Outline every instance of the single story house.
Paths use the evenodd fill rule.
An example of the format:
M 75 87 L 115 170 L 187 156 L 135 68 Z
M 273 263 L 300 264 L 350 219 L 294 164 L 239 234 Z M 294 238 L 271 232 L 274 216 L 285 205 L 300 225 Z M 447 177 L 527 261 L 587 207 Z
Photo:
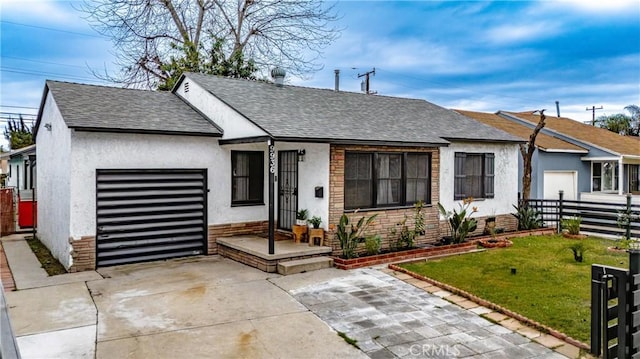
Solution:
M 558 190 L 564 190 L 564 199 L 605 202 L 626 202 L 626 194 L 632 194 L 632 203 L 640 203 L 640 141 L 635 136 L 625 136 L 600 128 L 592 126 L 564 117 L 547 116 L 545 126 L 537 137 L 533 164 L 531 198 L 542 198 L 551 199 L 558 198 Z M 513 112 L 499 111 L 494 114 L 458 110 L 458 112 L 494 127 L 520 137 L 524 140 L 528 139 L 539 120 L 539 115 L 528 112 Z M 522 177 L 522 157 L 519 161 L 519 176 Z
M 577 200 L 580 192 L 590 191 L 590 165 L 581 159 L 589 153 L 588 149 L 552 136 L 542 131 L 536 138 L 536 149 L 533 153 L 530 198 L 536 198 L 557 199 L 561 189 L 564 193 L 564 199 Z M 498 114 L 459 110 L 455 111 L 518 137 L 527 142 L 534 129 L 530 126 L 513 121 Z M 522 156 L 518 154 L 518 191 L 522 193 L 523 161 Z
M 35 129 L 39 167 L 39 237 L 71 272 L 102 266 L 197 254 L 219 254 L 218 238 L 237 235 L 269 233 L 269 246 L 277 234 L 290 232 L 299 209 L 307 209 L 311 216 L 320 216 L 327 231 L 323 242 L 337 253 L 339 245 L 332 230 L 343 213 L 356 217 L 379 214 L 371 230 L 386 236 L 388 230 L 407 215 L 412 216 L 414 203 L 425 202 L 426 234 L 418 239 L 420 243 L 435 242 L 446 232 L 435 205 L 440 202 L 450 209 L 467 196 L 477 197 L 480 216 L 496 215 L 504 227 L 514 226 L 511 205 L 517 202 L 517 162 L 519 138 L 423 100 L 370 95 L 285 85 L 277 78 L 276 83 L 185 73 L 171 92 L 135 90 L 52 81 L 46 83 Z

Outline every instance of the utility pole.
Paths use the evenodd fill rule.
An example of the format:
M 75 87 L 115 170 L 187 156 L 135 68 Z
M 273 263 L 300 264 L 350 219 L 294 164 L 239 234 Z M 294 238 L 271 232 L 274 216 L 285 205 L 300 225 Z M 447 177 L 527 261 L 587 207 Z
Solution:
M 365 77 L 364 83 L 364 87 L 363 89 L 361 85 L 361 90 L 363 91 L 367 94 L 375 94 L 378 92 L 374 91 L 370 91 L 370 75 L 374 75 L 375 77 L 375 66 L 372 71 L 365 72 L 364 74 L 358 74 L 358 78 Z
M 591 125 L 594 126 L 595 126 L 595 111 L 603 109 L 603 107 L 602 106 L 598 107 L 592 106 L 591 108 L 587 107 L 586 110 L 587 111 L 592 111 L 592 120 Z

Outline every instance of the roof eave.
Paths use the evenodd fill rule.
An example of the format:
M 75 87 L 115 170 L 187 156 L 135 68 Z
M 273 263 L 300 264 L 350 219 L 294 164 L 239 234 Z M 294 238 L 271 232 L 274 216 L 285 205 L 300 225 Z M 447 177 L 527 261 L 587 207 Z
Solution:
M 252 143 L 265 142 L 269 139 L 280 142 L 311 143 L 324 143 L 338 145 L 362 145 L 379 146 L 402 147 L 445 147 L 450 144 L 447 142 L 411 142 L 395 141 L 373 140 L 363 140 L 346 139 L 324 138 L 293 137 L 283 136 L 277 137 L 265 136 L 255 136 L 250 137 L 227 139 L 220 139 L 218 144 L 222 145 L 243 144 Z
M 517 140 L 513 139 L 514 140 L 498 139 L 488 139 L 468 138 L 446 137 L 442 137 L 445 139 L 449 141 L 455 142 L 458 141 L 470 142 L 495 143 L 511 143 L 515 144 L 526 143 L 527 141 L 521 139 Z
M 36 122 L 33 128 L 33 139 L 34 143 L 36 142 L 38 130 L 40 125 L 43 111 L 46 100 L 46 98 L 49 92 L 49 88 L 47 82 L 49 80 L 45 80 L 45 85 L 43 91 L 43 93 L 38 111 L 37 117 L 36 118 Z
M 112 128 L 91 127 L 83 126 L 69 126 L 69 128 L 79 131 L 84 132 L 94 132 L 117 133 L 146 134 L 165 135 L 197 136 L 200 137 L 220 137 L 223 135 L 219 133 L 197 132 L 174 131 L 158 130 L 134 129 Z

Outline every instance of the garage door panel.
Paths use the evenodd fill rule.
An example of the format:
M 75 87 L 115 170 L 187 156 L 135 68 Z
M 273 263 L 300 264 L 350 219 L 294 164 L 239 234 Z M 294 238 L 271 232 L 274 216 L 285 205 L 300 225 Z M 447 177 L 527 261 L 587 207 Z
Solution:
M 544 180 L 543 184 L 544 188 L 544 199 L 555 199 L 559 198 L 559 192 L 561 189 L 564 193 L 564 199 L 569 200 L 577 200 L 577 176 L 576 172 L 570 171 L 565 172 L 563 171 L 545 171 L 543 175 Z
M 192 219 L 197 219 L 201 218 L 202 212 L 193 212 L 191 211 L 182 213 L 178 212 L 170 212 L 160 213 L 153 211 L 154 214 L 146 215 L 136 215 L 141 212 L 137 212 L 128 212 L 132 215 L 126 218 L 122 217 L 122 212 L 119 213 L 110 217 L 103 216 L 98 223 L 99 226 L 118 224 L 127 223 L 127 224 L 144 223 L 151 221 L 157 222 L 158 221 L 183 220 Z
M 202 254 L 206 252 L 206 170 L 148 170 L 97 170 L 96 191 L 97 255 L 97 266 L 103 266 Z
M 103 198 L 100 202 L 101 202 L 99 209 L 110 207 L 121 207 L 125 206 L 129 207 L 138 206 L 143 206 L 145 207 L 154 205 L 167 204 L 174 204 L 178 205 L 182 204 L 186 204 L 203 203 L 201 197 L 184 197 L 180 198 L 156 198 L 134 199 L 126 199 L 116 200 L 110 199 L 108 200 Z

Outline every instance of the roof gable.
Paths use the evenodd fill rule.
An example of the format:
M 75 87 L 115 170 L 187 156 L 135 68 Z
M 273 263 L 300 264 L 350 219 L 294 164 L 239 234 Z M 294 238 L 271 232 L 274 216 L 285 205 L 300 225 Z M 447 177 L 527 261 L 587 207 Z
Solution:
M 374 95 L 286 85 L 281 87 L 266 82 L 227 78 L 193 73 L 187 73 L 183 76 L 194 81 L 225 103 L 277 139 L 301 139 L 332 142 L 343 141 L 371 141 L 404 144 L 426 144 L 445 145 L 451 140 L 520 142 L 520 139 L 472 120 L 453 111 L 446 109 L 423 100 Z
M 608 150 L 620 155 L 640 156 L 640 144 L 637 139 L 631 138 L 634 136 L 623 136 L 607 130 L 589 125 L 570 119 L 571 118 L 547 116 L 545 128 L 593 146 Z M 504 112 L 505 114 L 513 116 L 531 123 L 537 123 L 539 119 L 539 115 L 534 115 L 528 112 Z
M 144 133 L 177 134 L 211 136 L 221 136 L 221 132 L 213 123 L 172 93 L 91 85 L 55 81 L 47 80 L 45 91 L 38 119 L 39 124 L 47 92 L 51 93 L 66 124 L 70 128 L 95 131 Z

